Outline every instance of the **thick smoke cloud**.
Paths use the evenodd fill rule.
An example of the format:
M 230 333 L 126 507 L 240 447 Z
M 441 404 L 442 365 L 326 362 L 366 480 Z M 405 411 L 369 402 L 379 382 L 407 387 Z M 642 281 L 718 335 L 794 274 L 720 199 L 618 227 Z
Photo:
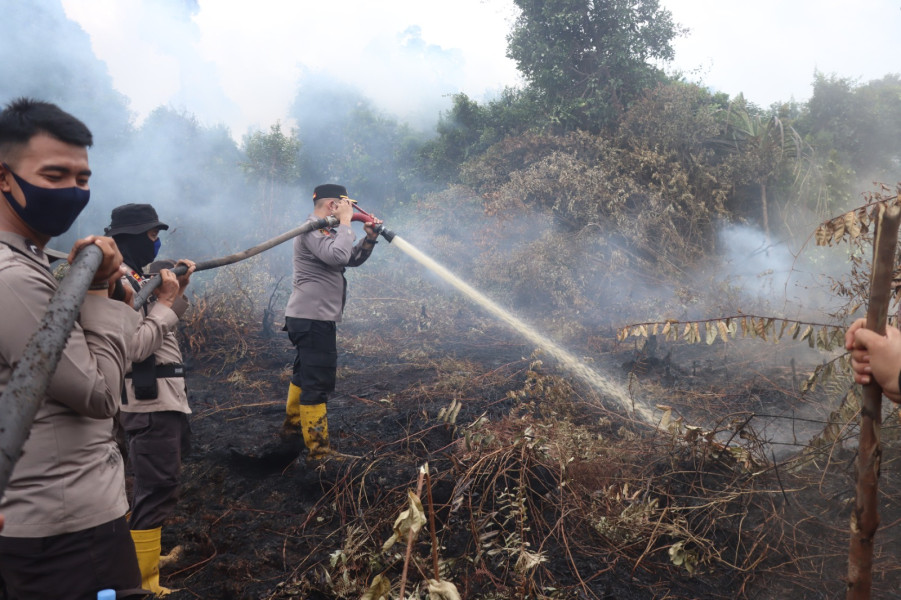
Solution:
M 248 128 L 265 129 L 288 113 L 298 79 L 303 75 L 328 76 L 360 91 L 381 110 L 418 127 L 431 129 L 439 110 L 449 105 L 448 95 L 463 91 L 476 98 L 518 80 L 513 62 L 505 58 L 505 33 L 510 3 L 464 0 L 440 10 L 432 4 L 406 0 L 386 4 L 353 0 L 336 4 L 264 0 L 252 4 L 214 1 L 185 3 L 174 0 L 61 0 L 68 14 L 92 32 L 96 54 L 107 62 L 117 82 L 133 99 L 140 120 L 159 105 L 169 104 L 196 114 L 204 124 L 227 123 L 238 141 Z
M 16 97 L 31 96 L 60 104 L 86 122 L 93 131 L 97 148 L 115 146 L 129 126 L 131 118 L 126 97 L 115 91 L 105 65 L 94 56 L 89 37 L 79 25 L 67 19 L 57 0 L 35 0 L 30 2 L 11 2 L 4 5 L 3 15 L 4 29 L 0 43 L 5 59 L 0 62 L 0 99 L 5 103 Z
M 72 0 L 42 0 L 16 4 L 6 17 L 9 28 L 0 45 L 19 60 L 0 64 L 4 84 L 0 102 L 24 95 L 50 100 L 85 121 L 95 134 L 95 145 L 90 153 L 93 170 L 92 201 L 71 232 L 52 245 L 64 249 L 78 236 L 102 231 L 114 206 L 129 202 L 150 202 L 173 228 L 164 234 L 166 253 L 203 259 L 242 249 L 292 227 L 310 211 L 310 189 L 322 181 L 342 181 L 369 209 L 384 214 L 386 199 L 409 198 L 411 191 L 397 187 L 400 162 L 409 158 L 398 154 L 397 147 L 432 133 L 440 111 L 465 82 L 465 58 L 458 52 L 425 41 L 418 26 L 364 40 L 341 28 L 317 28 L 305 33 L 338 63 L 325 62 L 313 55 L 292 57 L 287 49 L 273 55 L 272 64 L 247 64 L 240 94 L 208 56 L 227 41 L 204 38 L 203 19 L 216 19 L 221 6 L 171 0 L 102 0 L 87 4 Z M 243 115 L 252 128 L 232 131 L 223 124 L 235 122 L 239 98 L 266 107 L 272 100 L 266 78 L 294 79 L 296 93 L 280 113 L 288 116 L 281 129 L 288 133 L 295 124 L 302 144 L 299 158 L 302 180 L 280 190 L 276 203 L 282 221 L 262 224 L 257 208 L 264 188 L 246 176 L 241 140 L 250 131 L 268 132 L 273 121 L 253 121 L 254 115 Z M 250 38 L 267 40 L 251 28 L 235 33 L 225 54 L 243 61 Z M 114 89 L 111 70 L 143 85 L 131 108 L 127 99 Z M 118 24 L 116 34 L 91 37 L 66 15 L 68 11 L 93 28 L 91 19 Z M 298 18 L 297 7 L 290 7 L 286 19 Z M 104 39 L 115 46 L 115 51 L 98 46 Z M 278 68 L 290 59 L 295 69 Z
M 234 122 L 240 118 L 240 108 L 222 91 L 215 63 L 204 56 L 200 49 L 201 31 L 194 20 L 200 8 L 198 2 L 181 0 L 95 0 L 89 3 L 67 1 L 62 3 L 68 15 L 81 21 L 92 31 L 99 29 L 104 35 L 93 35 L 92 42 L 95 54 L 105 61 L 118 86 L 129 93 L 138 121 L 142 121 L 147 115 L 160 106 L 172 106 L 178 110 L 192 113 L 206 125 Z
M 202 259 L 239 250 L 290 228 L 309 213 L 311 187 L 328 180 L 344 183 L 369 211 L 393 218 L 417 188 L 403 147 L 413 147 L 427 134 L 450 94 L 471 83 L 463 52 L 426 41 L 421 28 L 413 26 L 363 39 L 354 36 L 352 27 L 325 20 L 316 28 L 297 6 L 287 6 L 284 22 L 304 24 L 294 33 L 310 38 L 318 53 L 292 56 L 290 47 L 278 45 L 285 23 L 273 23 L 269 38 L 252 29 L 233 32 L 232 39 L 209 39 L 202 20 L 224 17 L 221 5 L 171 0 L 99 0 L 89 12 L 131 11 L 121 19 L 108 19 L 122 24 L 120 63 L 99 61 L 87 32 L 66 17 L 66 10 L 85 5 L 75 0 L 39 0 L 15 5 L 6 15 L 8 29 L 0 44 L 16 60 L 0 63 L 4 83 L 0 99 L 5 102 L 18 95 L 31 95 L 56 102 L 85 121 L 97 135 L 91 157 L 94 170 L 92 202 L 69 237 L 53 244 L 64 249 L 75 236 L 102 231 L 113 206 L 128 202 L 151 202 L 173 228 L 164 235 L 167 254 Z M 274 100 L 265 92 L 272 77 L 296 81 L 294 96 L 287 99 L 285 133 L 296 125 L 300 139 L 300 181 L 281 189 L 275 203 L 280 221 L 263 224 L 258 208 L 264 189 L 246 176 L 240 141 L 247 131 L 228 129 L 225 125 L 248 98 L 264 107 Z M 718 280 L 744 288 L 754 302 L 783 287 L 783 276 L 797 277 L 790 253 L 779 246 L 760 251 L 759 233 L 733 227 L 721 240 L 727 264 L 717 271 Z M 108 69 L 130 68 L 136 79 L 148 79 L 147 97 L 166 99 L 132 112 L 125 97 L 114 89 Z M 246 74 L 239 94 L 210 57 L 218 50 L 239 63 Z M 246 63 L 252 38 L 272 45 L 272 64 Z M 429 249 L 431 236 L 407 228 L 399 232 Z M 465 245 L 474 252 L 453 257 L 458 264 L 479 265 L 475 244 Z M 449 235 L 452 224 L 417 224 L 415 229 Z M 464 240 L 474 230 L 468 222 L 452 235 Z M 166 78 L 144 77 L 157 71 L 157 62 L 165 65 Z M 518 243 L 509 225 L 501 229 L 514 245 Z M 272 122 L 255 123 L 257 129 L 267 133 Z M 824 285 L 803 283 L 801 291 Z
M 8 60 L 0 61 L 0 101 L 3 105 L 17 97 L 28 96 L 56 103 L 85 122 L 94 134 L 94 147 L 90 153 L 97 175 L 92 183 L 94 199 L 75 226 L 73 235 L 97 232 L 101 215 L 108 215 L 113 204 L 96 199 L 108 197 L 111 180 L 98 165 L 102 165 L 125 148 L 131 129 L 131 115 L 126 97 L 114 90 L 105 65 L 94 56 L 88 36 L 81 27 L 66 18 L 58 0 L 36 0 L 32 2 L 11 3 L 4 12 L 4 34 L 0 39 L 0 50 Z
M 93 171 L 91 202 L 70 232 L 51 244 L 58 249 L 67 249 L 77 237 L 102 231 L 114 206 L 131 202 L 151 202 L 171 229 L 163 234 L 167 254 L 195 258 L 207 258 L 235 251 L 278 233 L 258 230 L 254 204 L 256 189 L 247 182 L 241 167 L 244 157 L 230 131 L 221 125 L 205 125 L 192 113 L 165 106 L 156 108 L 137 127 L 126 98 L 114 90 L 106 65 L 94 56 L 88 34 L 66 16 L 59 0 L 42 0 L 16 4 L 5 16 L 8 27 L 0 43 L 4 56 L 16 56 L 17 60 L 0 62 L 3 85 L 0 100 L 3 104 L 23 95 L 53 102 L 84 121 L 95 134 L 95 143 L 89 154 Z M 189 22 L 192 7 L 159 2 L 161 11 L 149 22 L 147 31 L 165 31 L 165 23 Z M 201 80 L 201 85 L 184 89 L 207 89 Z

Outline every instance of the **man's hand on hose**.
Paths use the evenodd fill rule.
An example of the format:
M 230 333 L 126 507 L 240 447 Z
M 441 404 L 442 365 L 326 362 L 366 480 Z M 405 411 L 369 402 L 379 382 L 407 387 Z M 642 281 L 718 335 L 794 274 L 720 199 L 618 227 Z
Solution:
M 851 352 L 851 362 L 854 379 L 858 384 L 867 384 L 874 380 L 878 383 L 887 397 L 894 402 L 901 403 L 901 387 L 899 387 L 899 372 L 901 372 L 901 331 L 892 326 L 887 326 L 885 337 L 866 328 L 866 319 L 861 318 L 854 322 L 845 333 L 845 348 Z
M 126 271 L 122 263 L 123 258 L 114 240 L 110 237 L 92 235 L 76 241 L 66 260 L 71 264 L 82 249 L 90 245 L 95 245 L 102 250 L 102 261 L 95 274 L 88 293 L 94 295 L 112 297 L 116 287 L 116 283 Z
M 180 296 L 184 295 L 185 290 L 190 282 L 190 276 L 196 270 L 196 265 L 193 261 L 186 259 L 180 259 L 175 266 L 184 265 L 188 267 L 188 269 L 186 273 L 177 277 L 179 288 L 178 295 Z
M 161 269 L 159 273 L 161 278 L 161 282 L 154 292 L 157 298 L 157 301 L 171 308 L 175 300 L 180 294 L 180 288 L 179 281 L 175 274 L 170 269 Z
M 335 206 L 332 212 L 333 215 L 339 219 L 340 224 L 345 225 L 350 225 L 353 214 L 353 206 L 351 202 L 345 198 L 346 199 L 339 199 L 335 201 Z
M 373 221 L 364 223 L 364 230 L 366 234 L 366 240 L 372 244 L 376 243 L 378 238 L 378 233 L 375 229 L 375 226 L 383 223 L 382 219 L 374 218 L 373 217 Z

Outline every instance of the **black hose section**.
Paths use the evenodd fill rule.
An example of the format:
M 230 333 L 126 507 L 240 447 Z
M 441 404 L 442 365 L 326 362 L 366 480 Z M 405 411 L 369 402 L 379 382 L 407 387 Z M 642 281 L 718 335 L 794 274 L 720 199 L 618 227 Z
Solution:
M 95 245 L 88 245 L 80 251 L 51 299 L 38 329 L 29 340 L 0 399 L 3 413 L 0 423 L 0 497 L 2 497 L 29 433 L 36 414 L 42 402 L 76 320 L 87 292 L 103 257 L 101 249 Z
M 332 216 L 309 221 L 298 227 L 258 245 L 238 253 L 211 260 L 196 263 L 196 271 L 203 271 L 235 263 L 247 259 L 297 236 L 316 229 L 321 229 L 337 225 L 339 220 Z M 145 304 L 154 291 L 161 283 L 161 276 L 157 274 L 150 278 L 134 296 L 134 306 L 136 310 Z M 176 275 L 182 275 L 187 271 L 187 267 L 183 265 L 178 265 L 171 271 Z

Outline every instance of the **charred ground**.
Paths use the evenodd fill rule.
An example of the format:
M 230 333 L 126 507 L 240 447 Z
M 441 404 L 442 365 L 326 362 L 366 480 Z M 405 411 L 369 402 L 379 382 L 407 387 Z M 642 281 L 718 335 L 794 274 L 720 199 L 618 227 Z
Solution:
M 683 417 L 683 426 L 659 429 L 634 421 L 478 312 L 462 308 L 450 312 L 417 307 L 383 312 L 379 328 L 352 314 L 339 330 L 339 384 L 329 409 L 333 446 L 350 457 L 314 468 L 278 437 L 293 351 L 287 338 L 260 334 L 258 324 L 230 322 L 236 313 L 207 298 L 196 303 L 184 334 L 191 369 L 188 382 L 193 410 L 194 454 L 185 461 L 183 494 L 175 518 L 164 528 L 163 551 L 182 543 L 185 556 L 162 574 L 165 584 L 181 590 L 172 598 L 361 598 L 379 573 L 389 578 L 397 595 L 404 561 L 405 543 L 382 549 L 424 463 L 429 465 L 432 509 L 423 490 L 424 510 L 436 518 L 440 577 L 454 582 L 463 598 L 828 598 L 843 595 L 847 553 L 849 502 L 853 502 L 853 444 L 808 445 L 809 433 L 824 424 L 791 421 L 799 427 L 787 451 L 766 438 L 767 423 L 749 415 L 801 413 L 824 398 L 798 394 L 791 369 L 757 368 L 774 350 L 752 344 L 744 349 L 663 344 L 655 349 L 616 343 L 611 330 L 590 332 L 574 350 L 628 390 L 636 401 L 669 405 Z M 895 462 L 888 457 L 883 467 L 884 525 L 879 532 L 875 597 L 890 597 L 899 584 Z M 415 542 L 405 591 L 425 597 L 424 579 L 435 578 L 428 525 Z M 894 452 L 892 422 L 888 422 L 886 456 Z

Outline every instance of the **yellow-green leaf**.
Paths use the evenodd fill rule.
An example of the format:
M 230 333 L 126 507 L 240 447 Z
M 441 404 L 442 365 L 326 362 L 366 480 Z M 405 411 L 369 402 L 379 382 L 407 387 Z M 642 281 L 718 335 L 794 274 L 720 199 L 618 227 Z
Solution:
M 426 522 L 426 519 L 420 498 L 412 491 L 408 489 L 408 496 L 409 508 L 401 512 L 394 524 L 394 534 L 387 540 L 383 546 L 383 551 L 388 551 L 394 543 L 400 540 L 406 540 L 409 534 L 412 533 L 414 537 Z
M 718 321 L 716 324 L 718 330 L 721 338 L 724 342 L 728 342 L 729 329 L 725 321 Z
M 842 217 L 833 220 L 833 225 L 834 229 L 832 239 L 833 242 L 837 242 L 841 240 L 845 232 L 845 225 Z
M 390 596 L 391 586 L 390 580 L 382 575 L 376 575 L 372 582 L 372 583 L 367 592 L 365 592 L 361 598 L 361 600 L 389 600 Z
M 831 240 L 831 236 L 825 224 L 822 224 L 816 228 L 815 233 L 815 241 L 817 246 L 824 246 L 828 245 L 829 241 Z
M 766 321 L 761 318 L 756 319 L 752 319 L 752 320 L 755 335 L 766 341 Z
M 853 239 L 859 236 L 861 232 L 860 224 L 858 222 L 857 217 L 854 211 L 850 211 L 844 215 L 844 225 L 850 236 Z

